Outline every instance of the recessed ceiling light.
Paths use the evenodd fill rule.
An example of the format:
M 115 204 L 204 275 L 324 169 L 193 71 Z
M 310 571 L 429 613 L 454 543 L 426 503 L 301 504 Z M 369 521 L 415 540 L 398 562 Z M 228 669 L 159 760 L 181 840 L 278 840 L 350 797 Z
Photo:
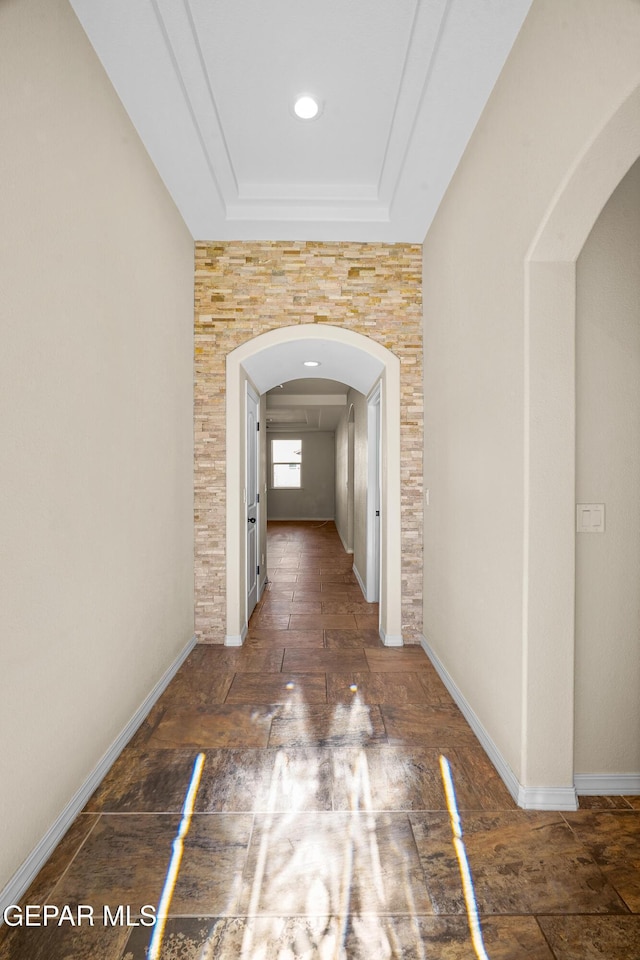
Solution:
M 302 95 L 296 99 L 293 109 L 296 116 L 301 119 L 306 120 L 310 120 L 315 118 L 319 115 L 320 107 L 319 102 L 313 97 L 309 95 Z
M 304 361 L 304 365 L 308 367 L 316 367 L 321 365 L 320 362 L 312 360 L 307 360 L 309 361 Z

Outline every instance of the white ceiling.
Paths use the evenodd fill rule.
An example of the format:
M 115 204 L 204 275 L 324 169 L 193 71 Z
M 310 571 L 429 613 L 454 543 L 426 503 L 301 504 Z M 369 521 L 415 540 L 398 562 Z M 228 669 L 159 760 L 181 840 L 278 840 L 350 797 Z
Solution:
M 308 377 L 289 381 L 277 386 L 266 393 L 266 411 L 267 429 L 276 432 L 334 431 L 343 415 L 347 412 L 347 394 L 350 386 L 333 380 Z
M 268 392 L 268 397 L 299 395 L 307 396 L 311 395 L 324 396 L 346 395 L 350 388 L 348 384 L 325 378 L 310 375 L 284 382 Z
M 315 338 L 310 342 L 307 336 L 298 339 L 274 344 L 258 352 L 244 360 L 243 367 L 261 394 L 280 384 L 285 384 L 293 379 L 327 379 L 347 384 L 365 395 L 370 391 L 382 374 L 383 366 L 381 361 L 354 346 L 343 343 L 337 345 L 334 339 Z M 304 365 L 309 359 L 318 362 L 318 367 L 309 368 Z
M 156 166 L 195 239 L 349 240 L 421 243 L 528 10 L 531 0 L 70 0 L 73 7 Z M 298 93 L 313 93 L 323 102 L 320 118 L 305 122 L 295 119 L 290 106 Z

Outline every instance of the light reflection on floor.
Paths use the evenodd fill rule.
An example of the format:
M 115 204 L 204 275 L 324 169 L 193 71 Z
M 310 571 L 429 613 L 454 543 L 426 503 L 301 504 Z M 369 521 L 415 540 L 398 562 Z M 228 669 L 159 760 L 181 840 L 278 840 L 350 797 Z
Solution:
M 489 960 L 484 944 L 480 926 L 474 888 L 464 842 L 462 838 L 462 824 L 458 810 L 450 765 L 447 759 L 441 754 L 440 759 L 440 766 L 453 835 L 453 843 L 459 865 L 465 902 L 472 941 L 475 952 L 479 960 Z
M 240 960 L 318 958 L 322 960 L 347 960 L 346 944 L 350 931 L 375 960 L 399 957 L 406 946 L 406 923 L 412 922 L 416 937 L 412 949 L 416 960 L 427 960 L 417 921 L 424 909 L 417 910 L 408 870 L 399 847 L 395 851 L 393 882 L 395 909 L 391 909 L 380 850 L 380 811 L 374 809 L 366 751 L 362 748 L 348 748 L 334 760 L 334 770 L 343 780 L 348 798 L 348 811 L 314 811 L 313 802 L 320 780 L 319 760 L 312 750 L 302 763 L 281 749 L 277 752 L 266 807 L 260 818 L 259 842 L 248 887 Z M 148 960 L 160 960 L 165 925 L 177 879 L 205 760 L 202 752 L 195 761 L 158 910 L 158 917 L 147 955 Z M 441 755 L 440 768 L 461 879 L 473 947 L 478 960 L 489 960 L 484 946 L 450 765 Z M 357 694 L 349 705 L 336 705 L 328 734 L 329 742 L 350 728 L 352 712 L 368 709 Z M 283 934 L 283 914 L 304 918 L 304 931 L 296 933 L 296 944 L 277 946 Z M 299 816 L 331 817 L 324 830 L 300 832 Z M 301 695 L 294 695 L 291 704 L 309 724 L 308 711 Z M 404 939 L 397 935 L 396 923 L 401 916 L 405 931 Z M 398 890 L 402 891 L 403 905 L 398 913 Z M 205 944 L 202 956 L 208 956 Z
M 308 811 L 319 781 L 318 760 L 312 753 L 307 759 L 304 770 L 290 763 L 286 750 L 278 751 L 249 897 L 248 918 L 261 917 L 258 939 L 256 923 L 250 918 L 244 930 L 241 960 L 256 960 L 267 956 L 285 960 L 301 957 L 341 960 L 347 956 L 345 944 L 350 927 L 376 960 L 400 956 L 400 940 L 395 934 L 381 862 L 377 821 L 373 805 L 366 752 L 361 747 L 354 755 L 352 749 L 338 766 L 348 788 L 349 810 L 337 814 L 339 824 L 335 836 L 327 829 L 317 835 L 296 836 L 294 827 L 299 812 Z M 304 913 L 307 922 L 306 945 L 294 953 L 288 945 L 274 954 L 274 946 L 282 936 L 282 917 L 265 918 L 264 913 L 274 903 L 281 907 L 280 912 L 290 913 L 294 904 L 280 901 L 289 894 L 297 899 L 305 865 L 314 873 L 308 884 Z M 336 706 L 328 736 L 329 743 L 352 727 L 352 714 L 367 708 L 356 695 L 351 704 Z M 394 887 L 403 887 L 405 898 L 403 917 L 415 917 L 415 905 L 407 870 L 403 878 L 401 872 L 394 876 Z M 287 862 L 278 861 L 277 874 L 268 868 L 276 850 L 279 855 L 286 841 L 292 846 Z M 425 960 L 423 943 L 416 928 L 415 957 L 419 960 Z M 285 794 L 288 799 L 288 813 L 278 813 L 278 801 Z M 307 711 L 301 697 L 291 704 L 304 715 Z
M 159 960 L 166 921 L 169 913 L 171 902 L 178 877 L 184 849 L 184 841 L 188 833 L 199 787 L 205 760 L 205 754 L 201 752 L 197 756 L 194 763 L 191 779 L 187 789 L 182 810 L 182 818 L 175 838 L 172 845 L 172 854 L 156 914 L 156 920 L 148 954 L 148 960 Z
M 637 797 L 597 797 L 573 814 L 519 810 L 421 649 L 383 649 L 335 530 L 319 544 L 313 525 L 276 527 L 287 541 L 271 560 L 286 573 L 259 609 L 243 651 L 199 643 L 25 895 L 25 903 L 54 902 L 132 903 L 159 902 L 197 751 L 204 750 L 206 758 L 193 815 L 177 875 L 158 960 L 238 960 L 248 927 L 251 960 L 425 960 L 476 960 L 487 955 L 512 960 L 582 960 L 596 953 L 604 960 L 635 959 L 640 938 L 637 849 L 640 827 Z M 95 928 L 0 929 L 0 960 L 148 960 L 153 928 L 108 929 Z M 439 757 L 448 759 L 457 806 L 447 806 Z M 261 867 L 258 858 L 269 804 L 273 809 Z M 472 899 L 470 864 L 478 905 Z

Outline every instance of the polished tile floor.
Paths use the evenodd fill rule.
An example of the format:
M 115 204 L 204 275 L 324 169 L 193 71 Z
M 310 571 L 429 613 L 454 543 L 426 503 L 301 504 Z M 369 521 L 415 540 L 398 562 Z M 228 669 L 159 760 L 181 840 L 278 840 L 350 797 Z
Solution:
M 377 638 L 377 607 L 365 603 L 333 524 L 270 523 L 269 527 L 269 586 L 253 616 L 243 649 L 198 645 L 32 885 L 25 903 L 93 907 L 95 923 L 0 930 L 0 960 L 232 960 L 438 959 L 443 960 L 640 960 L 640 804 L 637 798 L 594 798 L 572 814 L 519 811 L 420 647 L 386 649 Z M 130 905 L 133 925 L 143 904 L 157 906 L 164 893 L 168 916 L 165 927 L 103 925 L 103 906 Z

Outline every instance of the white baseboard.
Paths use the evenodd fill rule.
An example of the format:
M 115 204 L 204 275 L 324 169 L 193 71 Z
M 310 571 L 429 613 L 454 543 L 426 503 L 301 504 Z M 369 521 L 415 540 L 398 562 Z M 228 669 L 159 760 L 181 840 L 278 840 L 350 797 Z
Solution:
M 248 626 L 245 622 L 239 635 L 225 635 L 224 644 L 225 646 L 234 647 L 238 647 L 242 646 L 245 638 L 246 638 L 248 630 Z
M 367 597 L 367 593 L 365 584 L 363 579 L 354 562 L 352 569 L 355 577 L 362 592 L 364 598 L 368 603 Z
M 269 513 L 269 521 L 280 522 L 315 522 L 319 524 L 322 524 L 330 522 L 335 522 L 333 517 L 321 518 L 323 517 L 282 517 L 272 516 Z
M 470 705 L 445 667 L 424 636 L 420 636 L 420 643 L 452 697 L 460 709 L 516 803 L 524 809 L 551 810 L 576 810 L 578 805 L 575 788 L 527 787 L 522 786 Z
M 640 774 L 632 774 L 576 774 L 574 778 L 577 795 L 606 796 L 635 796 L 640 795 Z
M 520 784 L 516 801 L 521 808 L 531 810 L 574 811 L 578 809 L 577 795 L 575 787 L 558 788 L 546 787 L 525 787 Z
M 0 892 L 0 926 L 2 926 L 2 915 L 7 906 L 17 903 L 51 855 L 53 851 L 93 793 L 102 781 L 117 758 L 147 716 L 154 705 L 171 681 L 186 658 L 196 644 L 196 636 L 194 635 L 159 680 L 121 732 L 116 738 L 64 809 L 18 870 Z
M 336 529 L 344 550 L 347 554 L 352 555 L 354 551 L 353 548 L 349 548 L 346 543 L 339 528 L 336 523 Z
M 383 628 L 381 626 L 379 630 L 380 637 L 384 645 L 390 647 L 400 647 L 404 645 L 403 635 L 394 635 L 386 634 Z

